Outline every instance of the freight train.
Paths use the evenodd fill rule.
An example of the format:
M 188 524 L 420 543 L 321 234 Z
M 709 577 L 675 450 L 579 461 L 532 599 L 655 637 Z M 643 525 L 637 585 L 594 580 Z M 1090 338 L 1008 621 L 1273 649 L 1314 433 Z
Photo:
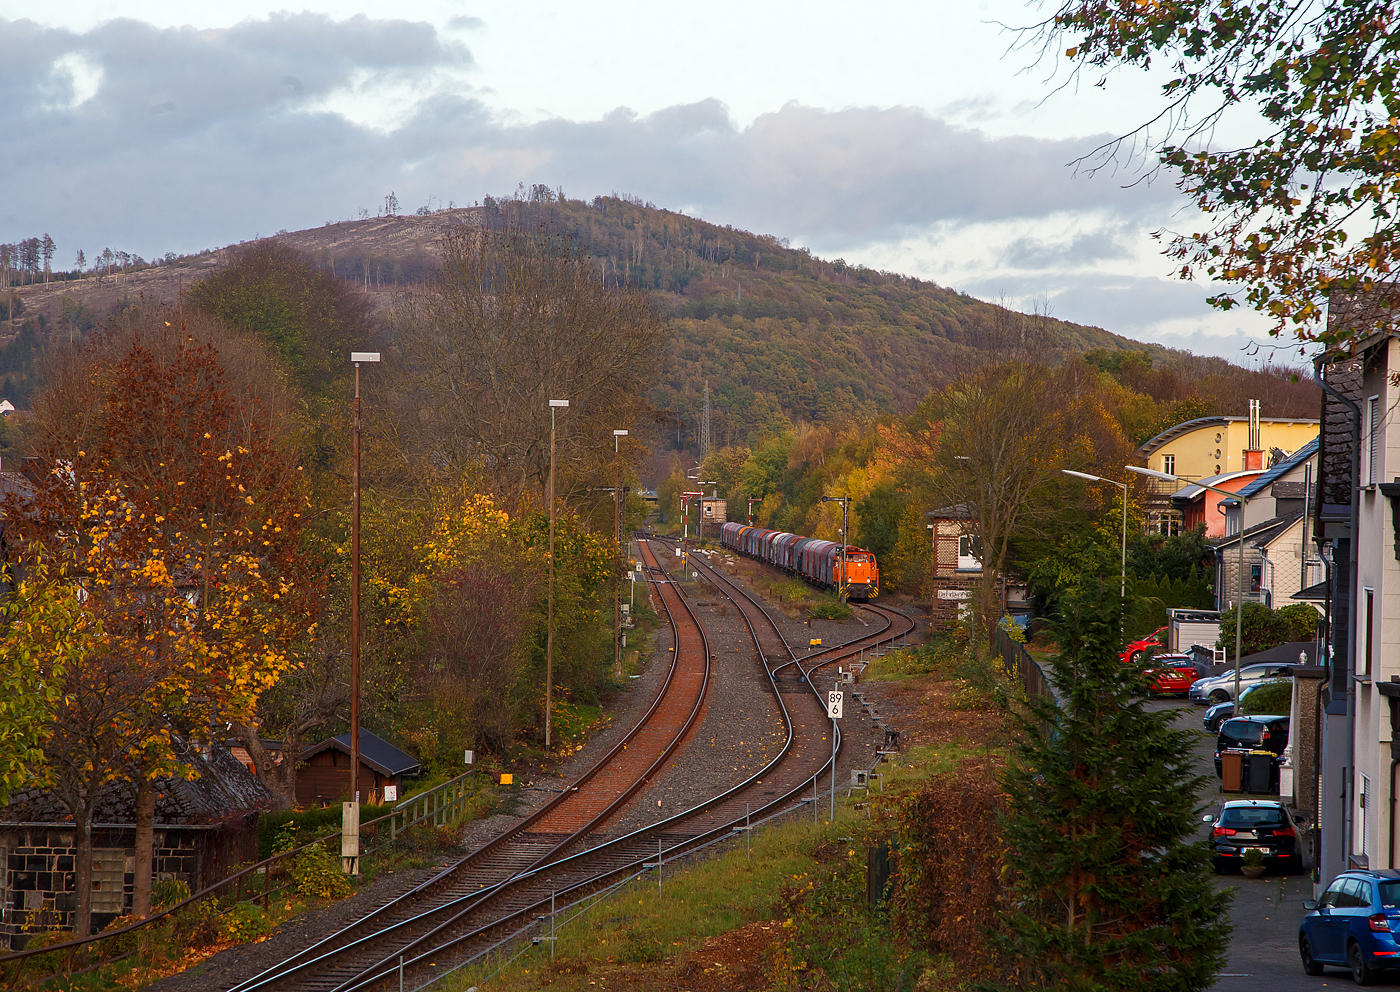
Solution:
M 730 522 L 723 525 L 721 543 L 725 547 L 798 575 L 821 588 L 837 589 L 843 585 L 842 578 L 841 545 L 834 542 Z M 878 595 L 879 572 L 875 556 L 868 550 L 848 545 L 845 550 L 846 568 L 845 586 L 847 597 L 852 600 L 867 600 Z

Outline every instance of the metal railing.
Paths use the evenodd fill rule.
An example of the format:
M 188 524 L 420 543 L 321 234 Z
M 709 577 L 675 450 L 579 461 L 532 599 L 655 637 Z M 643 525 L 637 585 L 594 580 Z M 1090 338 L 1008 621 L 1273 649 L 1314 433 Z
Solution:
M 238 871 L 171 906 L 124 927 L 69 941 L 0 955 L 0 980 L 6 988 L 18 987 L 22 978 L 30 986 L 52 978 L 78 974 L 131 955 L 127 953 L 81 968 L 76 956 L 79 950 L 134 933 L 200 901 L 215 896 L 232 899 L 220 910 L 220 916 L 245 903 L 260 903 L 265 910 L 271 898 L 296 883 L 287 873 L 294 858 L 321 845 L 333 845 L 342 837 L 339 829 L 290 850 L 281 852 Z M 475 768 L 425 792 L 401 801 L 388 813 L 360 824 L 361 855 L 369 855 L 395 843 L 398 837 L 413 826 L 429 822 L 434 826 L 445 825 L 460 814 L 478 787 Z M 24 975 L 25 960 L 37 955 L 62 953 L 65 966 L 52 974 L 38 977 Z M 273 888 L 274 875 L 287 879 Z

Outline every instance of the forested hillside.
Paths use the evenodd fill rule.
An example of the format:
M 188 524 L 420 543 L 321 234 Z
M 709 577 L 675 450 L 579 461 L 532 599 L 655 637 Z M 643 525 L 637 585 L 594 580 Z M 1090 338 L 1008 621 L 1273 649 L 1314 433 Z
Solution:
M 695 451 L 705 383 L 711 385 L 713 445 L 752 444 L 795 428 L 909 411 L 934 387 L 1005 340 L 1007 323 L 1025 317 L 924 280 L 821 259 L 780 239 L 720 226 L 619 195 L 576 201 L 539 186 L 511 198 L 487 199 L 471 207 L 411 216 L 386 216 L 274 236 L 361 289 L 382 313 L 402 294 L 415 294 L 434 276 L 443 235 L 459 225 L 562 233 L 595 262 L 602 284 L 646 288 L 661 312 L 675 319 L 648 397 L 673 446 Z M 1248 398 L 1261 398 L 1269 415 L 1309 415 L 1318 404 L 1313 386 L 1291 382 L 1291 370 L 1260 374 L 1217 360 L 1136 342 L 1099 328 L 1039 316 L 1030 320 L 1052 358 L 1092 352 L 1097 365 L 1158 405 L 1135 412 L 1140 422 L 1129 433 L 1141 441 L 1179 408 L 1200 413 L 1243 413 Z M 63 280 L 18 287 L 12 343 L 0 342 L 0 389 L 22 406 L 34 388 L 33 353 L 47 333 L 83 334 L 110 312 L 140 300 L 173 302 L 184 289 L 230 261 L 236 247 L 187 257 L 170 256 L 125 274 L 63 273 Z

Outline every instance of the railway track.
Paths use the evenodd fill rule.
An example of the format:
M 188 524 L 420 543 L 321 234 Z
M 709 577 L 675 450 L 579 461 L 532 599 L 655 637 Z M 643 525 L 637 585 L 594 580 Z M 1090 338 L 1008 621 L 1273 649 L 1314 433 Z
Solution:
M 348 926 L 235 987 L 229 992 L 269 992 L 274 989 L 340 990 L 371 987 L 387 963 L 404 959 L 405 969 L 442 947 L 446 936 L 482 927 L 481 917 L 495 915 L 504 921 L 536 906 L 527 883 L 545 866 L 562 862 L 657 773 L 699 721 L 708 683 L 710 654 L 702 626 L 675 586 L 655 584 L 672 632 L 675 647 L 665 680 L 653 704 L 626 737 L 559 794 L 520 823 L 419 886 Z M 591 861 L 625 865 L 636 859 L 616 851 L 596 851 Z M 552 882 L 555 889 L 572 881 L 572 864 Z
M 874 604 L 856 604 L 881 622 L 875 630 L 818 650 L 800 654 L 792 649 L 783 636 L 778 622 L 754 595 L 703 559 L 704 555 L 690 554 L 689 561 L 717 589 L 739 608 L 758 646 L 763 663 L 779 692 L 791 695 L 794 699 L 805 698 L 810 693 L 817 705 L 816 711 L 804 703 L 802 715 L 820 722 L 827 719 L 822 695 L 816 684 L 816 677 L 821 676 L 826 688 L 835 687 L 836 678 L 826 681 L 831 666 L 841 661 L 864 657 L 867 652 L 874 653 L 880 645 L 892 645 L 912 632 L 915 626 L 914 620 L 902 612 Z M 837 751 L 841 747 L 838 729 Z
M 562 901 L 565 905 L 649 866 L 682 856 L 729 834 L 737 824 L 794 806 L 810 782 L 832 765 L 824 704 L 808 673 L 855 654 L 894 626 L 888 618 L 881 630 L 824 650 L 805 666 L 783 640 L 780 630 L 759 602 L 704 565 L 715 586 L 739 604 L 760 652 L 787 736 L 778 754 L 747 780 L 668 819 L 589 848 L 592 835 L 665 765 L 697 725 L 704 706 L 710 656 L 703 628 L 679 587 L 672 583 L 646 542 L 642 542 L 644 570 L 668 617 L 675 648 L 665 683 L 652 707 L 628 736 L 560 795 L 508 832 L 403 896 L 228 992 L 267 992 L 284 989 L 348 992 L 378 988 L 421 988 L 455 966 L 475 958 L 522 931 Z

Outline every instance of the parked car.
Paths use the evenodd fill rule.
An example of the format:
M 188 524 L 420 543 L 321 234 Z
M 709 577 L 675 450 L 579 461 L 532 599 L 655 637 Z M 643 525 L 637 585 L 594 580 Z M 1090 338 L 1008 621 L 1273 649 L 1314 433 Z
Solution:
M 1198 677 L 1194 668 L 1190 666 L 1182 667 L 1168 665 L 1145 670 L 1144 675 L 1150 695 L 1168 695 L 1185 696 Z
M 1326 964 L 1349 968 L 1357 985 L 1370 985 L 1378 980 L 1382 972 L 1400 967 L 1400 945 L 1396 939 L 1396 931 L 1400 929 L 1400 871 L 1392 869 L 1347 871 L 1336 877 L 1317 900 L 1302 900 L 1308 912 L 1301 922 L 1298 940 L 1303 969 L 1307 975 L 1322 975 Z
M 1188 668 L 1195 672 L 1197 678 L 1204 677 L 1214 677 L 1214 665 L 1200 662 L 1189 653 L 1177 653 L 1161 654 L 1154 652 L 1152 656 L 1152 661 L 1154 665 L 1163 667 Z
M 1304 847 L 1299 835 L 1306 832 L 1306 821 L 1294 816 L 1282 802 L 1264 799 L 1258 800 L 1228 800 L 1216 816 L 1206 815 L 1203 820 L 1212 823 L 1211 851 L 1215 872 L 1220 873 L 1238 867 L 1245 852 L 1255 848 L 1262 853 L 1266 867 L 1295 872 L 1303 870 Z
M 1232 717 L 1222 723 L 1218 735 L 1214 759 L 1215 769 L 1218 776 L 1222 774 L 1221 752 L 1228 749 L 1262 750 L 1271 752 L 1275 755 L 1281 755 L 1288 743 L 1289 729 L 1289 716 L 1264 716 Z
M 1153 651 L 1165 648 L 1166 644 L 1166 635 L 1169 628 L 1164 626 L 1158 629 L 1146 637 L 1127 644 L 1120 653 L 1120 661 L 1137 663 L 1146 659 Z
M 1200 679 L 1192 686 L 1189 697 L 1192 701 L 1200 703 L 1217 703 L 1234 699 L 1235 674 L 1233 669 L 1220 675 L 1207 679 Z M 1242 691 L 1245 685 L 1272 678 L 1291 678 L 1291 668 L 1288 664 L 1264 663 L 1244 667 L 1239 673 Z
M 1203 719 L 1203 727 L 1207 732 L 1218 734 L 1222 723 L 1234 715 L 1235 704 L 1232 700 L 1211 705 L 1205 712 Z

